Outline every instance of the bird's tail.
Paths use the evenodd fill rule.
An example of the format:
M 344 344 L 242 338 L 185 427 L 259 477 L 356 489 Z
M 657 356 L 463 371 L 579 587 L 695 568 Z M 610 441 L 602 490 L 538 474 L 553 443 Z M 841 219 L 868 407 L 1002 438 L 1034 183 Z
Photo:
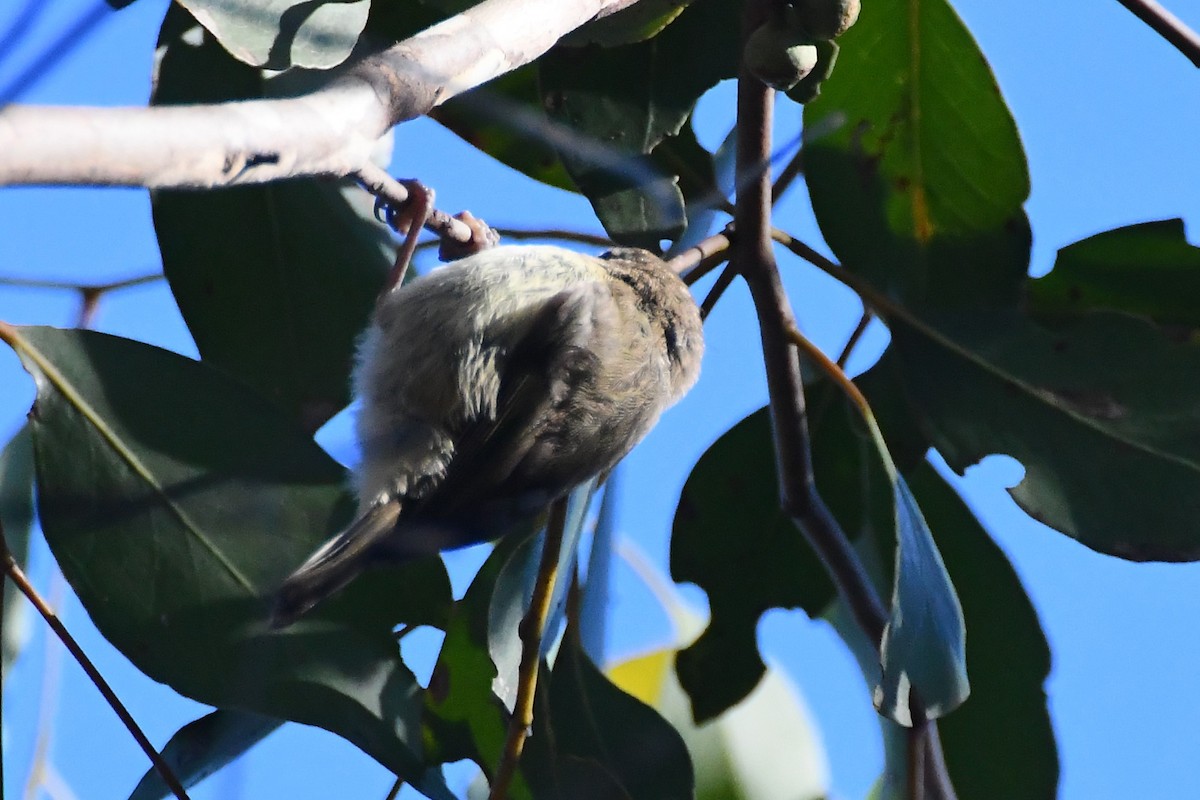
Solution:
M 358 575 L 368 563 L 377 544 L 393 531 L 400 514 L 400 503 L 392 499 L 374 503 L 348 527 L 324 544 L 285 580 L 276 594 L 271 623 L 275 629 L 290 625 L 319 603 L 342 588 Z

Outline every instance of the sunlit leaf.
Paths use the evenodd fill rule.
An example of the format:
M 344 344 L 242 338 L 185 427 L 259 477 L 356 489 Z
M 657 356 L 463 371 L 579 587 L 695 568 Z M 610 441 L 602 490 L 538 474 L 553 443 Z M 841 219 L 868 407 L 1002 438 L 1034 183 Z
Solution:
M 1030 230 L 1022 205 L 1029 192 L 1028 171 L 1014 121 L 976 44 L 946 0 L 911 3 L 901 0 L 875 0 L 865 3 L 857 23 L 839 39 L 838 65 L 804 113 L 805 129 L 822 132 L 805 145 L 805 174 L 821 233 L 841 262 L 889 292 L 931 306 L 1015 304 L 1029 261 Z
M 280 71 L 293 66 L 326 69 L 340 64 L 350 54 L 363 30 L 371 4 L 368 0 L 179 0 L 230 54 L 249 65 Z

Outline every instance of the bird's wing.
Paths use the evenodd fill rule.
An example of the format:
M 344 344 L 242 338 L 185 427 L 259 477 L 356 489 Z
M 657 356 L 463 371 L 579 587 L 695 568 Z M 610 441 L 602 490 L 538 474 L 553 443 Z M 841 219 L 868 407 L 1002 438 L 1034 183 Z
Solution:
M 475 420 L 457 437 L 454 456 L 434 500 L 439 512 L 454 515 L 456 510 L 470 512 L 498 495 L 515 495 L 526 488 L 547 488 L 514 486 L 514 474 L 553 424 L 556 409 L 569 401 L 571 393 L 597 371 L 598 341 L 613 339 L 617 313 L 609 290 L 600 282 L 582 282 L 552 296 L 539 308 L 526 333 L 511 348 L 504 363 L 495 416 Z M 570 486 L 551 487 L 551 494 L 560 493 Z

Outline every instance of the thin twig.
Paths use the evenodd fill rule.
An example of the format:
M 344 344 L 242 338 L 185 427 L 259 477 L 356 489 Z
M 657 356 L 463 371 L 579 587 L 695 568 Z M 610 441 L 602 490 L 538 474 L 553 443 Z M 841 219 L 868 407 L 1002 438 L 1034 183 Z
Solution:
M 91 680 L 149 758 L 165 783 L 178 800 L 188 800 L 188 795 L 177 778 L 106 681 L 50 607 L 30 583 L 9 550 L 0 523 L 0 562 L 4 571 L 21 593 L 30 601 Z
M 544 239 L 566 241 L 602 247 L 614 247 L 614 242 L 606 236 L 579 231 L 560 229 L 522 229 L 497 227 L 495 232 L 506 238 L 518 240 Z
M 386 797 L 385 800 L 396 800 L 405 782 L 403 778 L 397 778 Z
M 836 362 L 839 368 L 844 370 L 848 361 L 867 329 L 874 316 L 868 308 L 864 310 L 856 326 L 848 338 Z
M 701 320 L 705 320 L 717 302 L 738 275 L 737 269 L 732 265 L 727 265 L 706 296 L 700 307 Z
M 0 276 L 0 286 L 6 286 L 41 289 L 74 291 L 82 293 L 104 294 L 109 292 L 163 280 L 163 274 L 159 272 L 145 274 L 112 282 L 99 284 L 82 284 L 70 281 L 48 280 Z
M 503 752 L 492 783 L 488 800 L 506 800 L 529 730 L 533 723 L 533 712 L 544 631 L 550 612 L 558 571 L 558 565 L 566 519 L 566 500 L 555 501 L 550 511 L 539 568 L 528 611 L 520 623 L 522 650 L 518 679 L 517 694 Z
M 797 177 L 803 173 L 803 164 L 804 148 L 802 144 L 779 174 L 772 187 L 772 205 L 778 202 L 788 190 Z
M 1124 6 L 1183 54 L 1196 66 L 1200 68 L 1200 36 L 1172 13 L 1154 0 L 1117 0 Z

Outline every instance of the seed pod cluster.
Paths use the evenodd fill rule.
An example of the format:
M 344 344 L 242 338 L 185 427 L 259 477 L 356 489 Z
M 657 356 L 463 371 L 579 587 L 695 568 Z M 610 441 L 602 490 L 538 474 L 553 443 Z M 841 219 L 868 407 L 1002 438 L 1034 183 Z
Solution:
M 797 102 L 808 102 L 819 94 L 821 83 L 831 74 L 838 50 L 833 40 L 851 27 L 860 15 L 860 0 L 792 0 L 787 4 L 778 5 L 769 19 L 751 33 L 745 44 L 744 59 L 750 72 L 770 87 L 786 92 Z

